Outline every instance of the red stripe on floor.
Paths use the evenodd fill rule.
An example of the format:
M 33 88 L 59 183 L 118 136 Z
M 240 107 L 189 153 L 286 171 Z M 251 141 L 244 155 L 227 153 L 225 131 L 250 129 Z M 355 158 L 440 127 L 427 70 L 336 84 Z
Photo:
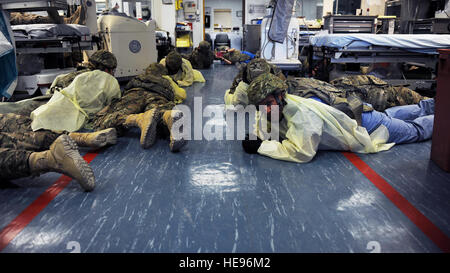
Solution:
M 66 187 L 73 178 L 63 175 L 58 179 L 42 194 L 31 204 L 24 210 L 13 220 L 0 232 L 0 252 L 23 230 L 44 208 Z M 86 154 L 83 158 L 89 163 L 98 155 L 98 151 L 94 151 Z
M 397 191 L 384 179 L 379 175 L 354 153 L 346 152 L 341 153 L 356 167 L 399 209 L 430 239 L 444 252 L 450 253 L 450 238 L 444 233 L 416 208 L 404 197 Z

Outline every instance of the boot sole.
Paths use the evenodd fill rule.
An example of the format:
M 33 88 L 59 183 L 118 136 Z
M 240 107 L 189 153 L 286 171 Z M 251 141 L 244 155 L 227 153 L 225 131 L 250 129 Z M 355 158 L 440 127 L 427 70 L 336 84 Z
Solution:
M 147 149 L 149 148 L 155 143 L 156 139 L 156 127 L 158 123 L 161 118 L 161 112 L 157 111 L 155 111 L 151 117 L 151 122 L 148 123 L 147 127 L 142 130 L 141 134 L 141 138 L 140 142 L 143 149 Z
M 102 130 L 100 134 L 97 136 L 95 141 L 94 142 L 95 146 L 100 148 L 109 145 L 113 145 L 117 143 L 117 133 L 115 128 L 110 128 L 108 129 Z
M 80 173 L 82 178 L 79 180 L 75 179 L 85 191 L 92 191 L 95 186 L 95 177 L 93 172 L 91 168 L 85 160 L 81 156 L 78 151 L 78 147 L 75 141 L 67 135 L 63 135 L 58 138 L 61 138 L 61 142 L 65 151 L 65 155 L 69 157 L 73 162 L 75 166 Z M 70 176 L 69 174 L 65 173 L 66 175 Z
M 170 145 L 170 151 L 172 152 L 176 152 L 180 150 L 181 148 L 187 144 L 187 142 L 183 137 L 182 139 L 176 140 L 171 140 Z M 183 117 L 183 116 L 182 112 L 177 112 L 175 116 L 173 118 L 173 123 L 177 122 L 177 121 Z

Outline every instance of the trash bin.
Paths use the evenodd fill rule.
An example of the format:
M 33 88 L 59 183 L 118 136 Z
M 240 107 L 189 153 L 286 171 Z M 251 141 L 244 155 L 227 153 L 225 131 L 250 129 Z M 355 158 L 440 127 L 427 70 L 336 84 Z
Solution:
M 435 113 L 431 152 L 431 160 L 444 170 L 450 173 L 450 50 L 448 49 L 439 50 L 438 78 L 437 79 L 437 93 L 435 99 Z

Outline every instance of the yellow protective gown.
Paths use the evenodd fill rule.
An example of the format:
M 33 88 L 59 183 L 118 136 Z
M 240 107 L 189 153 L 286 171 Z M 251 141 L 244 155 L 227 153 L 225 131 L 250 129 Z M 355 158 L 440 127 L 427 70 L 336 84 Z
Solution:
M 115 77 L 103 71 L 95 70 L 77 76 L 69 86 L 60 91 L 56 91 L 48 102 L 34 110 L 31 114 L 32 124 L 31 124 L 33 131 L 41 129 L 46 129 L 58 132 L 63 131 L 74 132 L 82 128 L 88 120 L 107 105 L 109 105 L 113 99 L 122 97 L 119 84 Z
M 179 72 L 174 75 L 171 75 L 171 78 L 176 81 L 178 85 L 184 87 L 189 86 L 193 84 L 193 82 L 198 82 L 202 83 L 206 82 L 201 72 L 195 69 L 193 69 L 191 63 L 187 60 L 183 58 L 182 59 L 182 64 L 181 68 L 182 68 Z M 159 63 L 165 66 L 165 58 L 163 58 Z
M 279 134 L 281 142 L 274 140 L 264 140 L 265 136 L 260 129 L 261 115 L 257 115 L 256 133 L 263 141 L 257 153 L 276 159 L 303 163 L 311 161 L 318 150 L 334 150 L 351 151 L 359 153 L 374 153 L 390 149 L 394 144 L 385 144 L 389 137 L 388 129 L 382 125 L 370 135 L 365 128 L 358 126 L 356 121 L 350 118 L 344 113 L 332 107 L 312 99 L 306 99 L 298 96 L 286 94 L 286 100 L 287 104 L 283 110 L 284 119 L 280 121 L 279 128 Z
M 230 89 L 227 90 L 224 97 L 225 105 L 230 106 L 234 106 L 241 105 L 245 107 L 248 103 L 248 98 L 247 94 L 248 84 L 242 81 L 241 81 L 236 88 L 234 93 L 230 95 Z
M 165 75 L 161 76 L 169 81 L 174 91 L 175 101 L 178 104 L 182 102 L 186 99 L 186 93 L 185 89 L 182 88 L 177 85 L 170 76 Z

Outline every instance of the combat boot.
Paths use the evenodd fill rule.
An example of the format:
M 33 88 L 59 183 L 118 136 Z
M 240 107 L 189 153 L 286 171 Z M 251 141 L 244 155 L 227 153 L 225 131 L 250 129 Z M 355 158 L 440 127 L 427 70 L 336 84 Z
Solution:
M 129 127 L 139 127 L 141 130 L 141 134 L 140 141 L 142 148 L 147 149 L 151 147 L 154 143 L 156 139 L 156 131 L 157 125 L 161 118 L 161 112 L 156 109 L 152 109 L 145 112 L 146 113 L 128 115 L 124 124 L 124 126 Z
M 36 174 L 47 172 L 55 172 L 64 174 L 76 180 L 85 191 L 92 191 L 95 186 L 95 177 L 91 168 L 85 160 L 81 156 L 78 151 L 78 148 L 75 142 L 67 135 L 60 135 L 52 144 L 49 150 L 41 152 L 35 152 L 30 155 L 28 161 L 31 173 Z
M 78 146 L 86 147 L 99 148 L 103 147 L 107 145 L 111 145 L 116 144 L 117 140 L 117 133 L 115 128 L 109 128 L 97 132 L 89 133 L 81 133 L 73 132 L 68 135 L 75 141 Z
M 163 123 L 166 125 L 169 130 L 170 134 L 170 142 L 169 144 L 171 152 L 176 152 L 180 150 L 187 143 L 185 139 L 181 137 L 182 138 L 175 138 L 173 135 L 172 131 L 172 127 L 175 122 L 179 120 L 183 117 L 183 113 L 181 111 L 177 110 L 169 110 L 164 112 L 162 119 Z

